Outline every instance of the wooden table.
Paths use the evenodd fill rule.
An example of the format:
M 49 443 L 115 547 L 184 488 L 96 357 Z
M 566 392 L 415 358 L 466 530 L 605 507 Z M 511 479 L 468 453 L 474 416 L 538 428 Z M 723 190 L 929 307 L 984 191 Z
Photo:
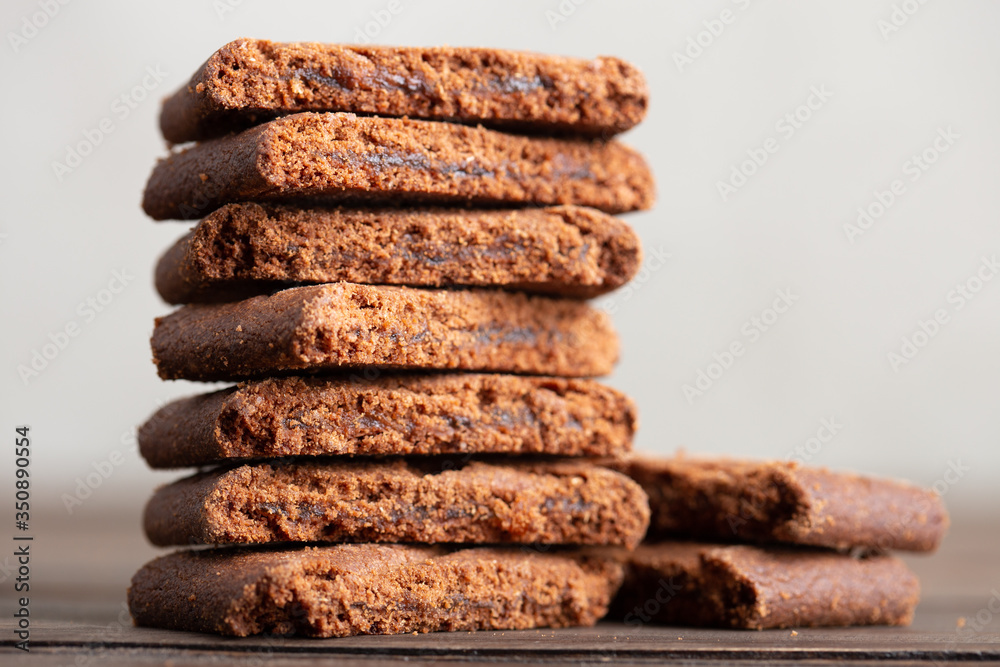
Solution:
M 727 662 L 802 662 L 822 664 L 891 661 L 902 664 L 943 664 L 987 660 L 1000 662 L 1000 528 L 997 521 L 956 516 L 953 529 L 938 555 L 907 558 L 921 578 L 925 594 L 913 626 L 908 628 L 853 628 L 764 631 L 727 631 L 647 626 L 637 628 L 611 623 L 580 629 L 432 634 L 321 640 L 270 638 L 227 639 L 214 636 L 131 627 L 123 595 L 133 572 L 156 552 L 142 541 L 136 509 L 120 515 L 101 513 L 68 517 L 56 512 L 44 519 L 32 547 L 31 654 L 14 650 L 12 580 L 2 582 L 3 615 L 0 619 L 0 665 L 79 665 L 170 664 L 176 666 L 218 664 L 277 665 L 314 663 L 375 665 L 401 659 L 415 665 L 466 662 L 571 663 Z

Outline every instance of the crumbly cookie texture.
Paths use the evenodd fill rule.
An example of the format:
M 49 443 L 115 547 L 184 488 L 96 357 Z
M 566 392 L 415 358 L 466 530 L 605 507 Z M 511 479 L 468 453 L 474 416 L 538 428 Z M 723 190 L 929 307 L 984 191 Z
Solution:
M 558 299 L 492 290 L 436 290 L 338 283 L 294 288 L 233 303 L 186 306 L 156 321 L 151 343 L 155 362 L 163 379 L 238 380 L 269 375 L 375 367 L 402 370 L 408 369 L 489 371 L 579 377 L 609 374 L 618 355 L 618 340 L 607 315 L 577 300 Z
M 933 491 L 890 479 L 878 479 L 785 461 L 755 461 L 678 456 L 664 459 L 639 458 L 613 465 L 638 481 L 648 493 L 653 514 L 649 536 L 787 543 L 845 549 L 858 548 L 931 552 L 938 547 L 948 527 L 948 516 L 940 496 Z
M 601 57 L 590 60 L 486 48 L 352 46 L 311 43 L 278 43 L 265 40 L 239 39 L 224 45 L 203 64 L 184 87 L 165 100 L 159 121 L 164 138 L 175 144 L 221 136 L 282 114 L 309 111 L 340 111 L 441 120 L 539 132 L 567 132 L 605 136 L 626 130 L 643 120 L 648 104 L 648 87 L 639 69 L 615 57 Z
M 889 555 L 874 555 L 863 558 L 823 550 L 675 542 L 643 544 L 632 553 L 622 556 L 626 566 L 625 581 L 609 616 L 635 626 L 650 621 L 664 624 L 747 629 L 823 626 L 876 625 L 909 625 L 919 600 L 919 581 L 902 560 Z
M 369 462 L 268 462 L 197 474 L 158 489 L 145 509 L 144 525 L 147 536 L 155 545 L 216 544 L 259 544 L 277 542 L 391 542 L 496 544 L 611 545 L 634 548 L 645 534 L 649 517 L 647 499 L 640 487 L 624 475 L 587 462 L 494 463 L 432 460 L 420 462 L 409 460 Z
M 168 303 L 217 302 L 237 300 L 298 284 L 340 282 L 432 287 L 472 286 L 493 287 L 589 299 L 622 286 L 636 274 L 641 260 L 639 240 L 628 224 L 594 209 L 574 206 L 485 210 L 463 209 L 423 209 L 311 208 L 245 203 L 226 205 L 208 215 L 161 258 L 156 269 L 156 287 Z
M 138 431 L 139 452 L 153 469 L 211 465 L 231 460 L 326 455 L 367 456 L 465 454 L 547 455 L 570 456 L 620 456 L 630 451 L 637 420 L 635 405 L 626 395 L 591 380 L 488 374 L 394 375 L 370 380 L 360 376 L 352 379 L 295 377 L 267 379 L 175 401 L 161 408 Z
M 320 637 L 441 631 L 518 629 L 593 625 L 605 613 L 609 600 L 621 583 L 622 567 L 612 560 L 573 552 L 544 554 L 522 549 L 469 548 L 452 551 L 433 547 L 364 544 L 276 549 L 220 549 L 176 552 L 152 561 L 137 572 L 128 593 L 129 608 L 137 625 L 237 636 L 268 634 Z
M 389 205 L 411 204 L 496 206 L 577 204 L 615 213 L 650 208 L 655 194 L 649 166 L 637 152 L 615 141 L 523 136 L 443 122 L 310 112 L 283 117 L 234 135 L 207 141 L 160 159 L 145 187 L 143 208 L 152 219 L 200 219 L 221 205 L 243 201 L 294 201 L 299 203 Z

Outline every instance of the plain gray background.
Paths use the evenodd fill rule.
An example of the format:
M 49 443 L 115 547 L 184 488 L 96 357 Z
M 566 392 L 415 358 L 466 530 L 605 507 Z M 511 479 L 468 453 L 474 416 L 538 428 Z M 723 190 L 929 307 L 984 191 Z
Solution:
M 977 282 L 1000 252 L 998 148 L 1000 144 L 1000 6 L 985 0 L 946 2 L 631 2 L 555 0 L 483 3 L 398 0 L 400 9 L 385 26 L 372 23 L 389 2 L 133 1 L 7 1 L 3 5 L 4 160 L 0 252 L 3 294 L 3 426 L 12 440 L 15 425 L 30 424 L 34 441 L 34 495 L 61 510 L 67 495 L 82 501 L 73 512 L 97 512 L 114 505 L 139 509 L 153 486 L 180 473 L 149 473 L 134 450 L 131 430 L 165 400 L 204 389 L 196 384 L 158 380 L 147 343 L 154 317 L 169 311 L 152 290 L 151 273 L 155 260 L 190 224 L 150 221 L 139 210 L 140 193 L 154 160 L 166 152 L 155 123 L 160 99 L 181 85 L 212 51 L 237 36 L 353 43 L 365 28 L 384 44 L 493 46 L 583 56 L 615 54 L 638 64 L 648 77 L 653 99 L 646 122 L 622 138 L 647 154 L 659 183 L 656 209 L 628 217 L 643 239 L 649 263 L 631 288 L 598 301 L 613 313 L 623 341 L 623 358 L 610 383 L 634 395 L 641 410 L 640 449 L 665 453 L 678 450 L 800 460 L 938 484 L 952 507 L 992 509 L 1000 498 L 995 481 L 1000 471 L 1000 280 Z M 37 375 L 23 381 L 19 370 L 68 326 L 76 332 Z M 845 230 L 865 207 L 877 212 L 898 179 L 892 203 L 852 242 Z M 724 200 L 717 184 L 731 180 L 734 167 L 753 174 Z M 889 353 L 903 354 L 903 337 L 922 344 L 906 363 L 893 365 Z M 696 386 L 700 371 L 715 376 L 702 395 L 685 397 L 684 385 Z M 712 363 L 736 342 L 744 352 L 725 369 Z M 780 292 L 793 304 L 782 314 L 767 313 Z M 82 142 L 88 154 L 67 164 L 67 152 Z M 13 466 L 13 454 L 0 457 L 4 478 Z

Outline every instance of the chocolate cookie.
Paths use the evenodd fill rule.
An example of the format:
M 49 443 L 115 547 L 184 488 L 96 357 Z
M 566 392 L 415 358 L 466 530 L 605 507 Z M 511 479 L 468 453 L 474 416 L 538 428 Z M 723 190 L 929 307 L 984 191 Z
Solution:
M 201 218 L 223 204 L 244 201 L 276 201 L 299 200 L 317 203 L 499 205 L 537 205 L 580 204 L 613 213 L 649 208 L 653 200 L 653 182 L 648 166 L 637 152 L 617 142 L 528 137 L 461 125 L 429 121 L 358 116 L 347 113 L 303 113 L 282 117 L 238 134 L 201 143 L 159 161 L 146 185 L 142 207 L 153 219 Z
M 216 302 L 236 300 L 301 283 L 347 282 L 436 287 L 465 286 L 497 287 L 588 299 L 619 287 L 636 275 L 640 261 L 639 240 L 627 224 L 593 209 L 574 206 L 502 210 L 422 209 L 330 209 L 248 204 L 228 204 L 210 214 L 161 258 L 156 271 L 156 289 L 169 303 Z
M 451 551 L 432 547 L 362 544 L 282 549 L 219 549 L 175 552 L 146 564 L 133 578 L 128 594 L 129 609 L 137 625 L 238 636 L 269 634 L 320 637 L 441 631 L 518 629 L 593 625 L 605 612 L 610 599 L 621 582 L 622 567 L 612 560 L 566 553 L 544 554 L 515 549 L 474 548 Z
M 397 460 L 393 461 L 334 463 L 329 462 L 263 463 L 201 473 L 158 489 L 146 507 L 143 526 L 149 539 L 157 545 L 216 544 L 256 544 L 276 542 L 367 542 L 575 544 L 636 546 L 642 538 L 648 525 L 649 512 L 646 497 L 637 484 L 619 473 L 585 462 L 487 464 L 482 462 Z
M 628 129 L 643 120 L 648 102 L 647 84 L 638 69 L 618 58 L 604 57 L 588 60 L 485 48 L 351 46 L 310 43 L 276 43 L 265 40 L 239 39 L 223 46 L 204 63 L 185 86 L 165 101 L 159 121 L 164 138 L 174 143 L 202 140 L 239 130 L 281 114 L 309 111 L 343 111 L 461 122 L 543 132 L 571 132 L 606 136 Z
M 903 561 L 891 556 L 875 555 L 864 558 L 820 550 L 769 548 L 674 542 L 644 544 L 626 557 L 626 579 L 609 616 L 635 626 L 650 622 L 673 625 L 752 629 L 822 626 L 877 625 L 906 625 L 911 621 L 919 599 L 919 582 Z
M 291 377 L 265 380 L 179 400 L 164 406 L 138 430 L 139 451 L 152 468 L 173 468 L 214 464 L 230 460 L 295 456 L 337 455 L 536 454 L 568 456 L 618 456 L 630 450 L 637 419 L 633 402 L 623 394 L 593 381 L 484 374 L 446 374 L 389 377 L 372 380 Z
M 856 547 L 921 551 L 935 551 L 946 531 L 949 520 L 941 498 L 932 491 L 901 482 L 802 466 L 794 462 L 688 458 L 681 456 L 661 460 L 637 459 L 618 467 L 640 483 L 649 496 L 652 513 L 650 536 L 788 543 L 846 549 Z
M 342 370 L 365 366 L 400 369 L 452 369 L 507 372 L 576 377 L 609 374 L 618 353 L 617 338 L 606 315 L 579 301 L 486 290 L 447 291 L 339 283 L 295 288 L 234 303 L 186 306 L 156 321 L 152 339 L 154 360 L 163 379 L 234 380 L 298 371 Z

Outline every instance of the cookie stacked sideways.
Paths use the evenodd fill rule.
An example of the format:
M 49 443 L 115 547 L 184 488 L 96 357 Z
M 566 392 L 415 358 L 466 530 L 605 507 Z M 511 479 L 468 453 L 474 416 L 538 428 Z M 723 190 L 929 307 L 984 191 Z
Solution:
M 155 285 L 165 301 L 182 307 L 156 322 L 151 345 L 161 378 L 239 383 L 163 406 L 139 431 L 140 451 L 153 468 L 199 467 L 201 471 L 157 490 L 144 512 L 145 534 L 156 545 L 189 547 L 146 564 L 133 579 L 128 602 L 138 624 L 227 634 L 294 633 L 316 636 L 591 624 L 603 615 L 624 574 L 622 562 L 590 547 L 635 548 L 647 529 L 650 507 L 638 483 L 589 459 L 627 454 L 635 427 L 635 410 L 628 397 L 591 379 L 608 373 L 618 356 L 618 340 L 606 316 L 585 301 L 627 283 L 640 264 L 636 234 L 613 214 L 648 208 L 653 200 L 652 176 L 640 155 L 610 137 L 640 122 L 648 104 L 645 82 L 635 67 L 614 58 L 583 60 L 483 49 L 359 47 L 239 40 L 220 48 L 163 107 L 160 127 L 169 143 L 189 144 L 158 163 L 146 187 L 143 208 L 154 219 L 198 219 L 199 223 L 159 260 Z
M 647 540 L 637 549 L 624 557 L 626 578 L 609 616 L 633 625 L 652 623 L 750 629 L 814 626 L 903 625 L 910 623 L 919 600 L 919 582 L 906 564 L 889 551 L 934 552 L 943 538 L 950 521 L 939 493 L 896 480 L 867 477 L 789 462 L 676 457 L 665 459 L 637 458 L 612 464 L 639 482 L 649 495 L 652 518 Z

